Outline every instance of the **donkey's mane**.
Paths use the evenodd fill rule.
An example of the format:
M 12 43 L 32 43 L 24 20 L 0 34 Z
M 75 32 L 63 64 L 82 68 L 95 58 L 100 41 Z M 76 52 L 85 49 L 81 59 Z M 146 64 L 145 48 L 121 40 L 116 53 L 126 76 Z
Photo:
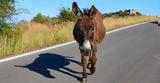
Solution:
M 88 8 L 84 8 L 82 13 L 84 14 L 82 15 L 89 15 L 89 9 Z

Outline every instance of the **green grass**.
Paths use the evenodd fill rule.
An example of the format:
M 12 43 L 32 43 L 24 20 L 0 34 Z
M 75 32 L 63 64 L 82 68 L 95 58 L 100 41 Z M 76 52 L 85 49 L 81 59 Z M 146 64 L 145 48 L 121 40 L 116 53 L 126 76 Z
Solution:
M 19 36 L 14 37 L 2 36 L 0 34 L 0 58 L 2 58 L 15 55 L 18 54 L 26 52 L 31 51 L 42 48 L 65 42 L 73 40 L 72 31 L 74 24 L 73 22 L 66 22 L 61 24 L 51 25 L 47 25 L 36 23 L 31 22 L 29 23 L 18 23 L 17 26 L 18 27 L 17 31 L 20 33 Z M 119 17 L 120 18 L 112 17 L 106 18 L 104 19 L 104 23 L 106 27 L 106 31 L 108 31 L 119 28 L 125 26 L 142 22 L 157 20 L 158 20 L 158 17 L 140 16 L 132 16 L 130 17 L 123 17 L 125 18 Z

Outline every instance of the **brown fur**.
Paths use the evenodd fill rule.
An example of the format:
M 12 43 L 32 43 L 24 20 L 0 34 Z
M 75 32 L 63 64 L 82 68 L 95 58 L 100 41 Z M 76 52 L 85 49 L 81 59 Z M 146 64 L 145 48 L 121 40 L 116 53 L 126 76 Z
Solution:
M 104 38 L 105 36 L 105 28 L 103 22 L 103 16 L 93 5 L 90 10 L 86 10 L 86 8 L 83 12 L 83 14 L 76 3 L 75 1 L 72 6 L 73 13 L 74 12 L 77 16 L 78 18 L 73 30 L 73 35 L 76 41 L 78 42 L 80 51 L 81 53 L 81 59 L 83 68 L 82 81 L 83 83 L 83 78 L 87 78 L 86 67 L 87 69 L 87 65 L 91 64 L 91 68 L 90 66 L 89 68 L 91 72 L 92 75 L 95 72 L 96 68 L 96 63 L 97 59 L 96 55 L 97 49 L 98 44 L 100 44 Z M 82 47 L 85 40 L 89 40 L 91 43 L 91 54 L 93 55 L 89 56 L 90 55 L 83 52 L 83 47 Z M 93 33 L 92 31 L 93 28 Z

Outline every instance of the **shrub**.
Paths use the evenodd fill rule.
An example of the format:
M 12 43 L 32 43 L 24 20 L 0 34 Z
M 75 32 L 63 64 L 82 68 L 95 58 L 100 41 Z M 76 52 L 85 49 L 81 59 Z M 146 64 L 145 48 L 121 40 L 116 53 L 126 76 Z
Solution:
M 14 28 L 7 24 L 3 25 L 0 29 L 0 36 L 4 36 L 8 38 L 15 38 L 20 36 L 19 30 Z
M 132 11 L 136 12 L 136 16 L 141 16 L 143 15 L 139 12 L 133 9 L 131 10 L 130 8 L 129 10 L 125 10 L 121 11 L 123 10 L 111 13 L 104 13 L 103 16 L 106 17 L 113 17 L 111 16 L 116 17 L 120 17 L 131 16 L 135 16 L 135 14 L 131 14 Z
M 50 21 L 51 23 L 50 18 L 50 17 L 43 15 L 40 13 L 39 13 L 31 20 L 34 22 L 40 23 L 43 24 L 48 24 Z
M 76 17 L 72 11 L 71 12 L 70 8 L 66 8 L 62 7 L 64 8 L 60 9 L 60 13 L 58 17 L 58 18 L 61 22 L 74 21 L 75 21 Z

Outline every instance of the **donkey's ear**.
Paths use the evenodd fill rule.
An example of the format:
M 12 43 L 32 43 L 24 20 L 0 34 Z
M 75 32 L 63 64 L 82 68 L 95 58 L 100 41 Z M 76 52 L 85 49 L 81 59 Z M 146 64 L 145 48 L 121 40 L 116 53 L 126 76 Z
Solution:
M 97 10 L 93 4 L 89 11 L 89 15 L 92 16 L 94 16 L 97 12 Z
M 76 16 L 78 16 L 82 15 L 82 13 L 76 2 L 73 2 L 72 6 L 72 10 Z

